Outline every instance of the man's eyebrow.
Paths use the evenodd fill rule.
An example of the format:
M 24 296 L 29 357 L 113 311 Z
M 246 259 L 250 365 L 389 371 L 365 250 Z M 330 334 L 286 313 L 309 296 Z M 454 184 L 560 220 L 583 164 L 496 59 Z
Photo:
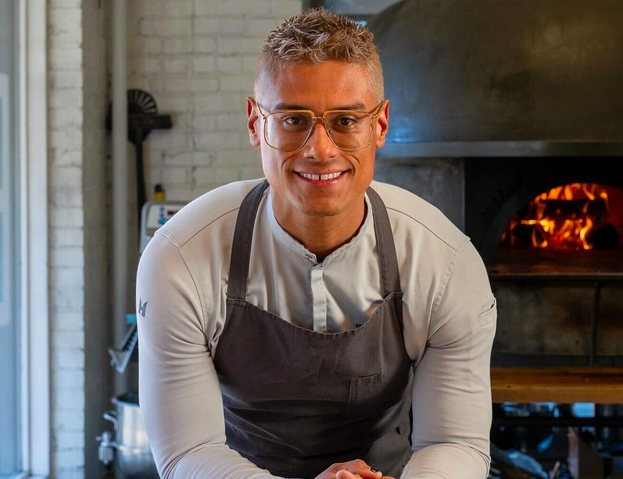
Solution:
M 312 110 L 307 106 L 300 105 L 296 104 L 289 104 L 281 102 L 276 105 L 272 108 L 272 111 L 279 110 Z M 337 107 L 331 108 L 328 110 L 361 110 L 365 109 L 365 105 L 361 102 L 357 102 L 352 104 L 339 106 Z

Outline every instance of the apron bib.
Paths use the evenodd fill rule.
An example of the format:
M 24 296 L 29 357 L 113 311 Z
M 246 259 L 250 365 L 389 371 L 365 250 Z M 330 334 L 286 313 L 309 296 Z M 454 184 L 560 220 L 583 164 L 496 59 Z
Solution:
M 411 432 L 410 416 L 413 373 L 410 359 L 403 344 L 402 295 L 393 237 L 386 209 L 379 195 L 370 186 L 366 191 L 371 201 L 384 301 L 364 325 L 355 329 L 334 333 L 322 333 L 300 327 L 245 301 L 255 217 L 268 182 L 264 181 L 255 187 L 243 201 L 237 219 L 233 241 L 227 295 L 226 321 L 214 359 L 223 398 L 227 445 L 258 466 L 282 477 L 313 479 L 333 463 L 361 459 L 386 475 L 398 477 L 411 456 L 410 438 Z

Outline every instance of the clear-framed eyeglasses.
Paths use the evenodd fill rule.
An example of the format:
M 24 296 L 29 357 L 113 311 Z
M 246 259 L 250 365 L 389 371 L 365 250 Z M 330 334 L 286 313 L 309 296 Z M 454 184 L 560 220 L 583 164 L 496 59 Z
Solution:
M 268 146 L 278 150 L 288 152 L 298 150 L 304 146 L 312 134 L 318 122 L 322 122 L 327 134 L 334 145 L 344 151 L 354 151 L 362 149 L 370 145 L 374 139 L 374 126 L 379 115 L 383 100 L 371 111 L 347 110 L 327 110 L 320 116 L 316 116 L 312 110 L 281 110 L 269 111 L 258 104 L 252 97 L 248 97 L 256 109 L 259 115 L 264 121 L 264 138 Z

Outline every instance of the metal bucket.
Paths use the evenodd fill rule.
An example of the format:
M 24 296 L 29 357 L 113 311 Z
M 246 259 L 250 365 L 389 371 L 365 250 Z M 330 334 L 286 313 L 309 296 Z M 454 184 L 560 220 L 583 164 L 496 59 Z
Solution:
M 128 393 L 111 398 L 116 407 L 116 411 L 109 411 L 104 414 L 104 418 L 112 422 L 115 428 L 115 438 L 113 439 L 111 433 L 107 431 L 97 438 L 100 442 L 99 455 L 100 460 L 107 466 L 114 460 L 116 477 L 120 479 L 158 479 L 159 477 L 144 427 L 137 394 L 133 393 Z

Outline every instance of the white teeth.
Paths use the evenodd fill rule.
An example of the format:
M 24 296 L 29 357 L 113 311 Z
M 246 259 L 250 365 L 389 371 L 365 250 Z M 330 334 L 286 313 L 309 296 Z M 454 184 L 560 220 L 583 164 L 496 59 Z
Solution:
M 325 180 L 332 179 L 339 177 L 341 174 L 341 172 L 337 172 L 335 173 L 334 173 L 326 175 L 321 175 L 320 178 L 321 180 Z
M 313 180 L 326 180 L 333 179 L 338 177 L 343 173 L 341 172 L 336 172 L 338 173 L 334 173 L 325 175 L 318 175 L 303 173 L 298 173 L 305 178 Z

